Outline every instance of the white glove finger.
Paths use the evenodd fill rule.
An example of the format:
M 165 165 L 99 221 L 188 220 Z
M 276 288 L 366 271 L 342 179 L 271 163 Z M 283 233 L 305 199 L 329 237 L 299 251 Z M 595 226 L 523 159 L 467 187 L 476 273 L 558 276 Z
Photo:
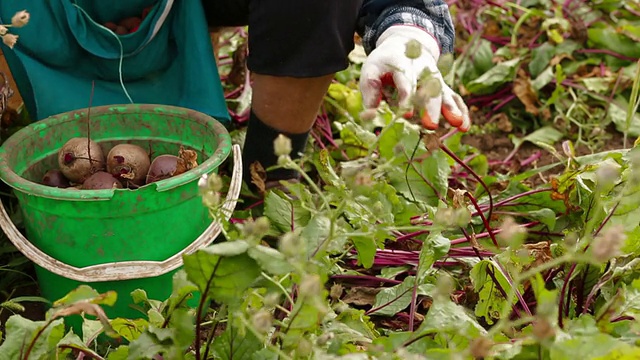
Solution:
M 412 109 L 411 99 L 414 95 L 416 90 L 417 83 L 417 79 L 413 71 L 406 71 L 398 70 L 393 73 L 393 77 L 398 93 L 398 104 L 401 109 Z
M 425 105 L 425 106 L 420 115 L 421 122 L 424 127 L 428 129 L 434 130 L 439 126 L 439 122 L 441 113 L 442 103 L 443 99 L 442 96 L 435 96 L 437 97 L 430 98 Z
M 460 118 L 463 114 L 455 95 L 457 95 L 447 86 L 443 84 L 443 104 L 453 115 Z
M 443 93 L 443 113 L 448 122 L 453 126 L 457 127 L 462 131 L 468 131 L 471 124 L 468 108 L 461 96 L 446 86 Z
M 370 63 L 366 63 L 362 66 L 359 85 L 363 100 L 363 104 L 365 108 L 372 108 L 377 107 L 381 99 L 381 91 L 382 83 L 380 79 L 383 73 L 382 69 L 374 64 Z

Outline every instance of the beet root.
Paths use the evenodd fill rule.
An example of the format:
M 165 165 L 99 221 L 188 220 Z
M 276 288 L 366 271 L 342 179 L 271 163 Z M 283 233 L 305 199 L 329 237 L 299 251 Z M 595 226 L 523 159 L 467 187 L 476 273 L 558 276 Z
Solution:
M 118 25 L 116 28 L 116 30 L 114 32 L 118 35 L 124 35 L 128 34 L 128 31 L 126 27 Z
M 122 182 L 126 187 L 136 187 L 144 185 L 150 165 L 150 160 L 146 151 L 141 146 L 130 144 L 118 144 L 111 149 L 107 156 L 107 171 Z
M 181 159 L 177 156 L 166 154 L 168 155 L 160 155 L 155 158 L 151 164 L 148 171 L 146 179 L 147 184 L 166 179 L 176 175 L 177 168 L 179 163 Z
M 65 143 L 58 153 L 58 164 L 61 172 L 70 182 L 77 183 L 81 183 L 90 176 L 97 171 L 104 170 L 105 166 L 104 154 L 101 147 L 96 142 L 92 141 L 85 137 L 79 137 L 71 139 Z
M 130 32 L 134 29 L 139 27 L 142 21 L 142 19 L 137 17 L 130 17 L 121 20 L 118 25 L 123 27 L 127 29 L 128 32 Z
M 111 174 L 103 171 L 100 171 L 95 173 L 85 180 L 82 186 L 82 190 L 89 190 L 112 189 L 117 188 L 119 189 L 123 188 L 122 183 Z
M 56 169 L 51 169 L 45 173 L 43 177 L 41 182 L 43 185 L 60 188 L 68 188 L 70 185 L 69 181 L 60 170 Z
M 118 25 L 113 22 L 108 22 L 104 23 L 104 26 L 111 30 L 115 32 L 118 26 Z

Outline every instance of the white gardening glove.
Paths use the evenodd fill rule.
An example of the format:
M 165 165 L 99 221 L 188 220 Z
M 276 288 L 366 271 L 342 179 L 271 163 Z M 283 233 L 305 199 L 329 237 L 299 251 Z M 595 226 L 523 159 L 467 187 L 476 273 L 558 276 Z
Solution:
M 462 98 L 445 83 L 437 66 L 437 61 L 440 55 L 439 45 L 432 35 L 417 27 L 406 25 L 397 25 L 391 27 L 383 32 L 377 41 L 375 49 L 370 53 L 362 66 L 360 80 L 360 87 L 365 108 L 376 108 L 384 95 L 389 102 L 385 87 L 393 86 L 397 91 L 397 105 L 402 109 L 408 110 L 404 117 L 413 117 L 414 111 L 418 111 L 421 122 L 424 127 L 432 130 L 438 128 L 440 113 L 453 126 L 464 132 L 468 131 L 471 124 L 468 109 Z M 414 109 L 413 97 L 416 92 L 418 80 L 425 69 L 430 70 L 432 78 L 437 78 L 441 84 L 441 94 L 419 102 L 424 105 L 416 105 L 423 108 Z M 416 39 L 421 46 L 420 56 L 413 59 L 409 58 L 405 55 L 406 45 L 410 39 Z

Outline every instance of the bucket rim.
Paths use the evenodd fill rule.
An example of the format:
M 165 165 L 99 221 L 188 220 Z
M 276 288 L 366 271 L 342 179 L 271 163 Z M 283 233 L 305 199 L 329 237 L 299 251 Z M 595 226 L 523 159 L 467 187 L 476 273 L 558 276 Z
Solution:
M 83 201 L 108 200 L 118 193 L 144 190 L 155 186 L 156 192 L 166 191 L 198 180 L 202 175 L 210 173 L 219 167 L 231 153 L 232 145 L 231 136 L 222 123 L 213 117 L 201 112 L 188 108 L 159 104 L 114 104 L 91 107 L 91 115 L 98 113 L 115 113 L 124 114 L 128 113 L 153 112 L 165 115 L 181 115 L 210 127 L 216 135 L 218 144 L 214 153 L 195 168 L 173 177 L 142 186 L 138 189 L 121 189 L 79 190 L 72 188 L 61 188 L 51 187 L 28 180 L 20 176 L 9 166 L 7 157 L 12 148 L 15 149 L 20 142 L 46 129 L 66 122 L 80 121 L 86 118 L 89 108 L 83 108 L 57 114 L 32 123 L 19 130 L 9 137 L 0 147 L 0 179 L 9 186 L 14 189 L 30 195 L 52 199 Z M 69 115 L 66 119 L 63 115 Z

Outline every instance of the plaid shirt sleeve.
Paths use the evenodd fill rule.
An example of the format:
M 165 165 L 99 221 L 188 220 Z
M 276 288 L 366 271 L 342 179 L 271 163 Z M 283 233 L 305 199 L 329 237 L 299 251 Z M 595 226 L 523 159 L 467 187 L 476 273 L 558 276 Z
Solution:
M 363 47 L 368 55 L 374 49 L 377 39 L 385 30 L 394 25 L 412 25 L 422 28 L 435 37 L 441 48 L 442 53 L 452 53 L 455 37 L 455 31 L 448 5 L 442 0 L 365 0 L 361 8 L 358 23 L 358 33 L 363 37 Z

